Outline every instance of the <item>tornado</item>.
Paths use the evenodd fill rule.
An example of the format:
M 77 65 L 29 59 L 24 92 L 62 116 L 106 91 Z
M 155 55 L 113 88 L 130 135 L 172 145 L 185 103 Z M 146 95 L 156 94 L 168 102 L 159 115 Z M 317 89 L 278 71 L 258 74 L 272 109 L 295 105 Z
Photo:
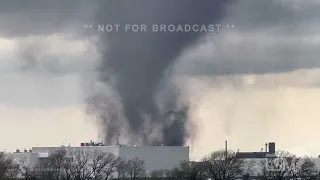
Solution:
M 96 24 L 111 25 L 119 25 L 118 31 L 114 30 L 110 32 L 99 32 L 99 38 L 98 47 L 100 55 L 100 60 L 96 71 L 97 75 L 95 81 L 113 88 L 112 93 L 97 93 L 88 102 L 89 107 L 94 110 L 103 131 L 105 144 L 114 144 L 119 136 L 124 132 L 119 131 L 120 126 L 119 119 L 123 118 L 127 124 L 126 135 L 130 142 L 145 145 L 149 145 L 157 143 L 161 143 L 165 145 L 178 146 L 183 145 L 189 133 L 186 129 L 188 104 L 178 107 L 179 93 L 176 89 L 175 85 L 168 83 L 164 75 L 175 62 L 183 49 L 194 43 L 199 37 L 207 32 L 206 30 L 201 31 L 191 30 L 187 32 L 175 31 L 163 31 L 152 29 L 153 26 L 158 26 L 163 25 L 167 27 L 170 25 L 175 27 L 189 25 L 208 26 L 211 24 L 219 24 L 225 15 L 229 4 L 233 2 L 232 0 L 208 0 L 204 1 L 186 0 L 133 0 L 131 1 L 121 0 L 115 1 L 99 1 L 98 8 L 95 18 Z M 172 87 L 164 97 L 166 98 L 165 111 L 161 110 L 155 98 L 163 86 L 168 86 Z M 150 139 L 150 129 L 160 128 L 158 140 Z M 135 31 L 124 28 L 129 25 L 143 25 L 148 29 Z M 119 111 L 112 100 L 116 93 L 119 102 L 123 110 Z

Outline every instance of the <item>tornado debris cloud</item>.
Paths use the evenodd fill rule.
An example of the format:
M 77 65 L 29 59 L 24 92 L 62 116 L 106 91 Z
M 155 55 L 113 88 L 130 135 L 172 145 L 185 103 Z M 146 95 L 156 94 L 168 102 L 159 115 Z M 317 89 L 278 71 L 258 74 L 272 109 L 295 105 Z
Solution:
M 120 27 L 118 31 L 99 33 L 99 47 L 101 58 L 97 72 L 98 75 L 96 81 L 107 86 L 112 86 L 114 93 L 96 93 L 92 99 L 87 103 L 95 112 L 103 129 L 104 138 L 107 144 L 114 144 L 118 136 L 122 135 L 120 131 L 121 126 L 120 119 L 123 118 L 127 124 L 126 133 L 129 142 L 145 145 L 160 143 L 166 145 L 183 145 L 188 135 L 186 131 L 188 104 L 184 104 L 178 108 L 179 92 L 172 88 L 168 95 L 164 95 L 167 104 L 163 104 L 164 110 L 160 110 L 158 103 L 154 98 L 160 90 L 161 84 L 167 84 L 164 75 L 168 68 L 174 64 L 176 59 L 184 48 L 194 43 L 196 39 L 206 31 L 173 32 L 147 31 L 127 31 L 121 28 L 128 24 L 145 25 L 149 27 L 162 24 L 175 26 L 182 25 L 197 25 L 202 26 L 217 23 L 223 18 L 227 7 L 231 0 L 214 0 L 206 1 L 184 0 L 136 0 L 131 1 L 119 0 L 115 1 L 100 1 L 98 5 L 98 10 L 96 16 L 96 24 L 119 24 Z M 116 94 L 123 110 L 116 110 L 114 102 L 105 96 L 113 97 Z M 151 133 L 160 128 L 157 138 L 151 138 Z

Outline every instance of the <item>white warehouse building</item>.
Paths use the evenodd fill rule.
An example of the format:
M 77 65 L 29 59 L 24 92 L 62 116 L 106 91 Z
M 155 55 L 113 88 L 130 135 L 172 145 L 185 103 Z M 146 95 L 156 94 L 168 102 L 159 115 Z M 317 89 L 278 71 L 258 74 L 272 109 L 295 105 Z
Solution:
M 68 154 L 78 151 L 93 151 L 98 150 L 104 152 L 111 153 L 118 157 L 126 159 L 130 159 L 137 158 L 144 161 L 146 170 L 147 172 L 151 172 L 157 170 L 171 169 L 178 166 L 183 161 L 189 161 L 189 147 L 187 146 L 135 146 L 119 145 L 111 146 L 95 145 L 93 146 L 88 143 L 81 143 L 81 146 L 75 147 L 66 146 L 58 147 L 32 147 L 32 150 L 22 152 L 18 151 L 14 153 L 8 153 L 8 155 L 16 159 L 16 160 L 25 158 L 25 163 L 31 166 L 36 165 L 40 163 L 42 159 L 49 157 L 52 153 L 59 149 L 64 148 Z

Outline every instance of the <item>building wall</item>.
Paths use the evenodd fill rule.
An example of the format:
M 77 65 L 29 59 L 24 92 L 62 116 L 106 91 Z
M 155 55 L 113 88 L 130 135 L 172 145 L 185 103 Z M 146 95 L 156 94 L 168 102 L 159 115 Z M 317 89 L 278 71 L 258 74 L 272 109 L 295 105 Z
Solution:
M 68 154 L 71 155 L 71 152 L 80 151 L 93 151 L 97 150 L 105 152 L 112 153 L 117 156 L 129 160 L 129 159 L 138 158 L 145 162 L 145 166 L 147 173 L 149 173 L 155 170 L 162 170 L 171 169 L 178 166 L 183 161 L 189 161 L 189 147 L 169 146 L 125 146 L 94 146 L 72 147 L 64 147 Z M 32 152 L 24 153 L 12 153 L 8 155 L 18 160 L 21 159 L 26 159 L 26 164 L 33 166 L 39 164 L 47 157 L 48 157 L 57 150 L 61 149 L 61 147 L 33 147 Z
M 315 163 L 316 164 L 318 169 L 320 170 L 320 158 L 312 158 L 312 159 Z
M 127 146 L 121 145 L 123 146 L 94 146 L 72 147 L 64 147 L 69 155 L 73 152 L 78 151 L 92 151 L 97 150 L 105 152 L 112 153 L 117 156 L 126 158 L 127 159 L 132 159 L 136 157 L 140 159 L 145 161 L 147 169 L 150 171 L 154 170 L 167 169 L 173 168 L 179 165 L 181 161 L 189 161 L 189 147 L 173 146 Z M 43 157 L 48 156 L 57 150 L 62 148 L 60 147 L 33 147 L 32 150 L 33 153 L 39 153 L 39 156 Z
M 62 147 L 32 147 L 32 152 L 35 153 L 46 153 L 50 154 L 61 148 Z
M 93 151 L 98 150 L 104 152 L 111 153 L 117 156 L 119 155 L 118 150 L 119 152 L 118 147 L 114 146 L 85 146 L 81 147 L 64 147 L 68 154 L 69 154 L 70 156 L 71 152 L 80 151 Z M 48 156 L 57 150 L 61 149 L 62 147 L 33 147 L 32 150 L 32 152 L 39 153 L 48 153 Z
M 171 146 L 122 146 L 120 147 L 119 148 L 119 156 L 122 157 L 129 159 L 133 159 L 133 158 L 137 157 L 145 162 L 146 170 L 150 172 L 154 170 L 171 169 L 179 165 L 181 161 L 188 161 L 189 159 L 189 147 Z
M 20 162 L 20 160 L 24 160 L 22 161 L 27 165 L 35 165 L 39 163 L 38 153 L 34 153 L 28 152 L 24 153 L 24 152 L 22 153 L 7 153 L 7 156 L 10 157 L 14 158 L 15 160 Z

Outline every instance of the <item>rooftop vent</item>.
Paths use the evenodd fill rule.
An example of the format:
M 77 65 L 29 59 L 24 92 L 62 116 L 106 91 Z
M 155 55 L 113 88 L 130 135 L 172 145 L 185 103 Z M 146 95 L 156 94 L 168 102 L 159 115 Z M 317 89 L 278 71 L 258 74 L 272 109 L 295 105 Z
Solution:
M 91 140 L 89 143 L 82 143 L 79 145 L 84 146 L 104 146 L 103 142 L 98 143 Z

